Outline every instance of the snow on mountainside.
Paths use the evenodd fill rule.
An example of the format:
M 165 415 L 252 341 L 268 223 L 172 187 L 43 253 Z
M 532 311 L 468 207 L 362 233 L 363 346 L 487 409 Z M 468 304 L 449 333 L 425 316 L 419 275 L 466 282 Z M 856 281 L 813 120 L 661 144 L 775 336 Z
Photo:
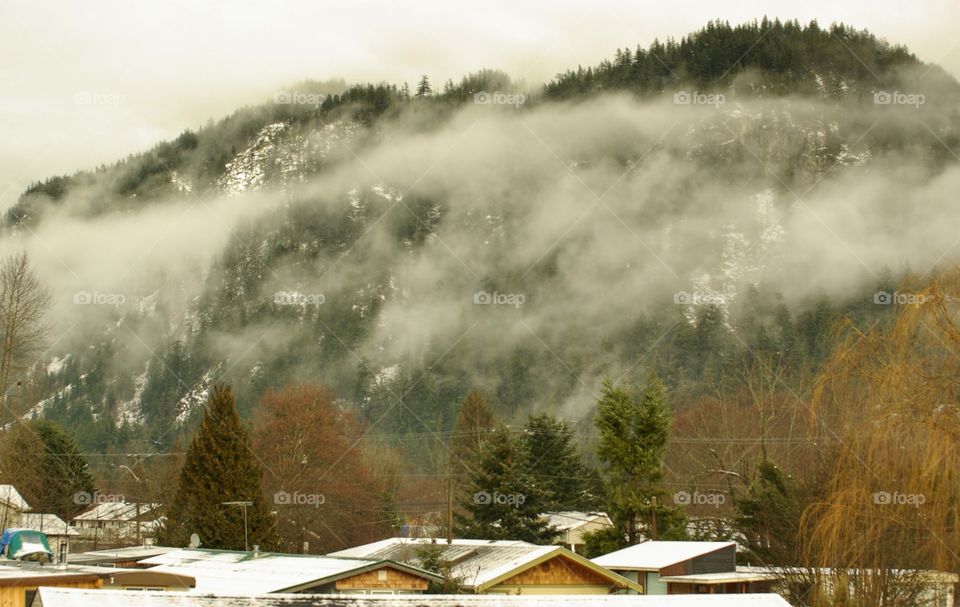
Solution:
M 316 169 L 327 157 L 349 145 L 355 139 L 359 126 L 356 122 L 337 121 L 305 134 L 293 131 L 289 124 L 280 122 L 268 125 L 259 132 L 250 146 L 236 155 L 225 167 L 224 173 L 217 182 L 217 187 L 222 193 L 233 194 L 261 189 L 267 183 L 281 184 L 302 181 L 309 172 Z

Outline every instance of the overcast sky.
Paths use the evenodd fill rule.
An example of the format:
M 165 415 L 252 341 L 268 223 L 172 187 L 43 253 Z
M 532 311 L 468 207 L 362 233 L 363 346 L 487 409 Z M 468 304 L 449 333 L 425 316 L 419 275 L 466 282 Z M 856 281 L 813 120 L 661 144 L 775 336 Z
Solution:
M 960 74 L 960 44 L 955 33 L 960 13 L 959 0 L 780 0 L 672 1 L 624 0 L 485 0 L 473 3 L 432 1 L 202 0 L 1 0 L 0 5 L 0 208 L 9 207 L 28 182 L 110 161 L 228 113 L 239 106 L 268 100 L 280 86 L 308 78 L 342 77 L 351 82 L 377 80 L 414 83 L 425 72 L 436 83 L 485 67 L 497 68 L 538 83 L 569 67 L 594 64 L 622 46 L 648 45 L 654 37 L 681 36 L 716 17 L 736 23 L 766 15 L 827 23 L 838 21 L 867 28 L 895 43 L 907 44 L 922 60 L 941 64 L 955 75 Z

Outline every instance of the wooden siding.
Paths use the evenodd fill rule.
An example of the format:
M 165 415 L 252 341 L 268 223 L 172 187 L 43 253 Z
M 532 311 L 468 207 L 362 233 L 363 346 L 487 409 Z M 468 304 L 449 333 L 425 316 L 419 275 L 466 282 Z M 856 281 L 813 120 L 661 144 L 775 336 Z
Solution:
M 427 580 L 408 573 L 387 567 L 363 573 L 339 580 L 335 584 L 336 590 L 341 591 L 372 590 L 419 591 L 425 591 L 428 586 Z M 380 580 L 382 574 L 385 574 L 386 580 Z
M 567 585 L 600 586 L 609 587 L 611 582 L 587 568 L 562 556 L 557 556 L 524 571 L 502 582 L 499 586 L 548 586 Z
M 14 586 L 0 587 L 0 607 L 30 607 L 25 604 L 26 592 L 30 590 L 35 591 L 38 585 L 26 585 L 22 586 Z M 99 582 L 79 583 L 69 583 L 55 584 L 45 582 L 39 585 L 46 586 L 53 586 L 61 588 L 95 589 L 100 587 L 100 583 Z

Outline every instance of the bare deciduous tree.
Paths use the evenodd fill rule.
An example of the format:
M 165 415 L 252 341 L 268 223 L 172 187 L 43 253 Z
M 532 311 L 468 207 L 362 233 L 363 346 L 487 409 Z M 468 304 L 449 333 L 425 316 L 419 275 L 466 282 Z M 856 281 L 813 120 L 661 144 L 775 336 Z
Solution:
M 51 295 L 34 273 L 26 253 L 22 253 L 8 257 L 0 263 L 0 347 L 0 387 L 2 391 L 4 408 L 3 417 L 5 422 L 18 414 L 7 395 L 12 383 L 18 381 L 24 372 L 36 362 L 36 358 L 44 351 L 50 329 L 44 318 L 51 303 Z

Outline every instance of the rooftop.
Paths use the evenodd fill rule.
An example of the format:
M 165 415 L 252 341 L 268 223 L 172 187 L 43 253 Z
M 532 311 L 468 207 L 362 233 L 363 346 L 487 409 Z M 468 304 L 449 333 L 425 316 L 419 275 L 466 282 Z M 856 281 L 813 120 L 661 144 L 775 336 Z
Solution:
M 197 580 L 196 591 L 223 594 L 266 594 L 285 591 L 293 592 L 323 584 L 370 570 L 390 567 L 436 581 L 442 581 L 435 574 L 383 558 L 367 559 L 341 558 L 326 556 L 303 555 L 198 549 L 179 549 L 139 561 L 144 565 L 153 566 L 148 570 L 195 576 Z
M 579 527 L 593 521 L 598 521 L 608 524 L 612 524 L 608 516 L 604 513 L 600 513 L 572 511 L 546 513 L 543 515 L 549 524 L 561 531 L 568 531 Z
M 93 603 L 99 607 L 423 607 L 427 604 L 431 607 L 740 607 L 791 607 L 784 599 L 774 594 L 688 595 L 651 596 L 621 595 L 580 596 L 572 595 L 533 596 L 497 595 L 432 595 L 427 598 L 415 595 L 375 596 L 319 595 L 220 596 L 203 595 L 194 593 L 169 593 L 84 590 L 60 588 L 41 588 L 33 607 L 87 607 Z
M 108 549 L 69 554 L 68 559 L 70 563 L 85 564 L 101 564 L 140 561 L 149 557 L 161 555 L 179 549 L 171 547 L 154 546 L 138 546 Z
M 593 559 L 594 563 L 616 570 L 630 570 L 657 571 L 671 565 L 689 560 L 718 550 L 736 546 L 735 542 L 662 541 L 646 541 Z
M 0 484 L 0 504 L 5 504 L 19 511 L 26 511 L 30 509 L 30 506 L 13 485 L 5 484 Z
M 98 504 L 89 510 L 75 517 L 74 521 L 97 521 L 101 520 L 124 521 L 132 521 L 136 520 L 137 516 L 142 516 L 157 508 L 160 504 L 138 503 L 131 503 L 120 501 L 111 501 Z
M 65 521 L 55 514 L 49 513 L 22 513 L 20 527 L 34 530 L 42 532 L 49 536 L 64 535 L 80 535 L 77 531 L 68 525 Z
M 591 562 L 557 545 L 541 546 L 519 541 L 454 539 L 450 545 L 444 540 L 428 538 L 390 538 L 381 541 L 332 553 L 330 556 L 387 559 L 419 565 L 421 561 L 420 552 L 423 548 L 432 547 L 442 550 L 444 559 L 450 563 L 453 575 L 461 579 L 467 588 L 479 589 L 499 583 L 505 576 L 525 566 L 532 566 L 556 555 L 562 555 L 596 571 L 599 575 L 609 578 L 611 583 L 623 587 L 634 586 L 632 582 L 602 567 L 594 568 Z

